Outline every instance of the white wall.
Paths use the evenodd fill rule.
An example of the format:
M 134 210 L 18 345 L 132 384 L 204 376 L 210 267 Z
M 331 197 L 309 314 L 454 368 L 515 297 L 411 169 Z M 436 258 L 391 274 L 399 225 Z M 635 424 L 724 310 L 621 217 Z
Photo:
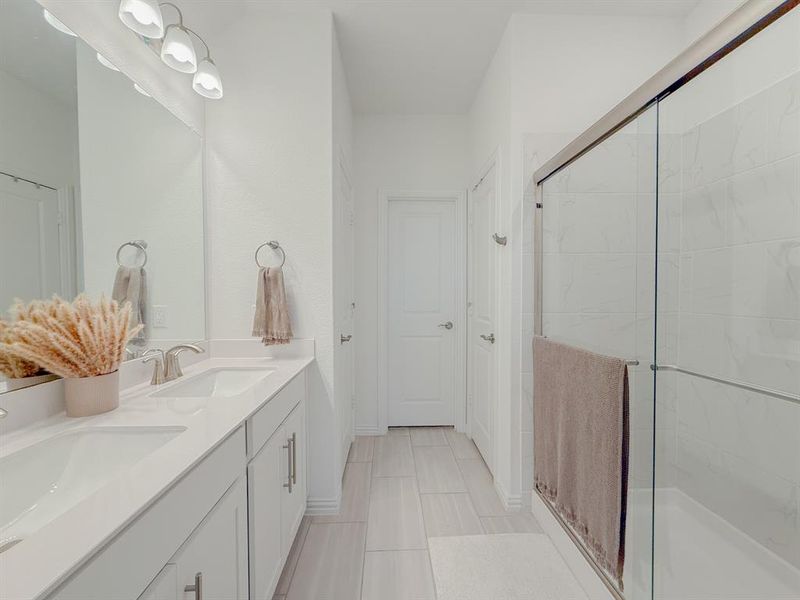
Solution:
M 57 188 L 76 183 L 77 165 L 77 111 L 74 105 L 68 105 L 34 88 L 0 69 L 0 87 L 2 94 L 0 101 L 0 170 L 43 183 Z
M 203 180 L 202 175 L 202 138 L 152 98 L 147 98 L 135 90 L 126 76 L 103 67 L 95 58 L 95 51 L 78 40 L 76 44 L 81 181 L 81 205 L 83 249 L 84 290 L 93 297 L 111 293 L 117 266 L 115 252 L 125 241 L 142 239 L 148 243 L 147 262 L 149 301 L 147 339 L 198 341 L 206 338 Z M 141 264 L 142 257 L 128 248 L 120 255 L 124 264 Z M 166 316 L 165 326 L 156 328 L 153 324 L 154 306 L 162 306 Z
M 429 116 L 374 116 L 356 116 L 354 155 L 356 201 L 356 310 L 355 331 L 356 353 L 356 431 L 361 434 L 378 434 L 377 385 L 377 290 L 378 265 L 377 246 L 378 204 L 379 190 L 464 190 L 467 185 L 467 167 L 469 155 L 467 120 L 464 116 L 433 115 Z
M 270 239 L 279 240 L 286 253 L 285 278 L 296 338 L 315 338 L 317 361 L 309 378 L 310 508 L 338 505 L 341 458 L 336 451 L 334 391 L 334 332 L 332 289 L 332 48 L 332 15 L 324 10 L 292 15 L 253 7 L 249 15 L 208 39 L 219 62 L 225 64 L 226 97 L 224 101 L 207 105 L 206 126 L 207 144 L 206 167 L 210 246 L 210 284 L 211 338 L 218 339 L 250 338 L 257 269 L 252 256 L 256 246 Z
M 525 500 L 532 478 L 532 360 L 530 352 L 533 323 L 532 248 L 532 198 L 523 204 L 527 176 L 533 171 L 532 161 L 544 162 L 565 143 L 585 129 L 678 53 L 683 39 L 681 24 L 677 19 L 559 15 L 514 15 L 470 113 L 473 180 L 479 176 L 479 167 L 498 146 L 503 166 L 501 180 L 501 226 L 509 236 L 508 252 L 503 257 L 500 270 L 501 300 L 498 317 L 498 338 L 511 340 L 505 349 L 498 348 L 499 402 L 496 422 L 497 454 L 495 478 L 510 505 Z

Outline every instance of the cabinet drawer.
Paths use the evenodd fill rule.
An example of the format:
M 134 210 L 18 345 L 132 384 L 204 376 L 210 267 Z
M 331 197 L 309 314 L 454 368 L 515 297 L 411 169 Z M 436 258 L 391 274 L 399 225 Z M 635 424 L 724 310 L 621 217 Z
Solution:
M 245 444 L 243 428 L 239 428 L 160 498 L 49 598 L 53 600 L 116 600 L 137 598 L 234 482 L 245 470 Z
M 279 427 L 301 400 L 305 399 L 306 391 L 306 378 L 304 370 L 294 378 L 248 420 L 247 425 L 247 437 L 248 459 L 254 457 Z

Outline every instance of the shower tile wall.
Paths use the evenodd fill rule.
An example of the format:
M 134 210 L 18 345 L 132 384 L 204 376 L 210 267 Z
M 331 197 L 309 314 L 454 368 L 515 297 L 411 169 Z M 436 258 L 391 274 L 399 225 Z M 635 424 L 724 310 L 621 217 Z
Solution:
M 680 245 L 679 286 L 659 279 L 659 302 L 664 292 L 672 303 L 677 290 L 680 314 L 676 361 L 659 358 L 659 363 L 677 363 L 683 368 L 797 394 L 800 390 L 800 73 L 796 64 L 782 67 L 792 73 L 736 104 L 719 101 L 722 111 L 697 118 L 700 112 L 714 113 L 713 105 L 697 108 L 697 99 L 710 97 L 724 78 L 746 77 L 752 72 L 735 64 L 736 54 L 711 78 L 694 83 L 661 104 L 661 131 L 681 131 L 681 135 L 661 134 L 660 196 L 680 194 L 680 224 L 665 231 Z M 676 457 L 674 482 L 678 488 L 790 563 L 800 567 L 800 405 L 683 375 L 670 374 L 670 387 L 677 389 Z M 780 26 L 789 32 L 800 33 L 797 18 Z M 742 81 L 738 81 L 738 97 L 745 97 Z M 662 377 L 659 373 L 658 399 L 662 398 Z

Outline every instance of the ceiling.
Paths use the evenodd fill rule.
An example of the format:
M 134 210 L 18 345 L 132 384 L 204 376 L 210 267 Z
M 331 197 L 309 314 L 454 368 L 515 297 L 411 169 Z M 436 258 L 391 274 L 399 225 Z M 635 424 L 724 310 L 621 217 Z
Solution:
M 331 2 L 350 91 L 355 112 L 370 114 L 461 114 L 468 112 L 512 13 L 560 13 L 683 17 L 699 2 L 695 0 L 580 1 L 572 0 L 549 1 L 539 0 L 391 0 L 364 2 L 340 0 Z

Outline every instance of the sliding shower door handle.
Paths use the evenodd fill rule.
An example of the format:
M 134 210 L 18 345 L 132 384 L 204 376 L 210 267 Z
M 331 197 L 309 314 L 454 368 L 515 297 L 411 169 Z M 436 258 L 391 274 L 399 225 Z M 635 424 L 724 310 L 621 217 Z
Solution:
M 184 589 L 184 593 L 194 592 L 195 600 L 202 600 L 203 596 L 203 585 L 202 578 L 203 580 L 202 572 L 198 572 L 195 576 L 194 585 L 186 585 Z
M 490 333 L 492 334 L 486 335 L 481 334 L 480 337 L 484 340 L 489 342 L 492 344 L 496 343 L 495 342 L 495 337 L 493 333 Z

